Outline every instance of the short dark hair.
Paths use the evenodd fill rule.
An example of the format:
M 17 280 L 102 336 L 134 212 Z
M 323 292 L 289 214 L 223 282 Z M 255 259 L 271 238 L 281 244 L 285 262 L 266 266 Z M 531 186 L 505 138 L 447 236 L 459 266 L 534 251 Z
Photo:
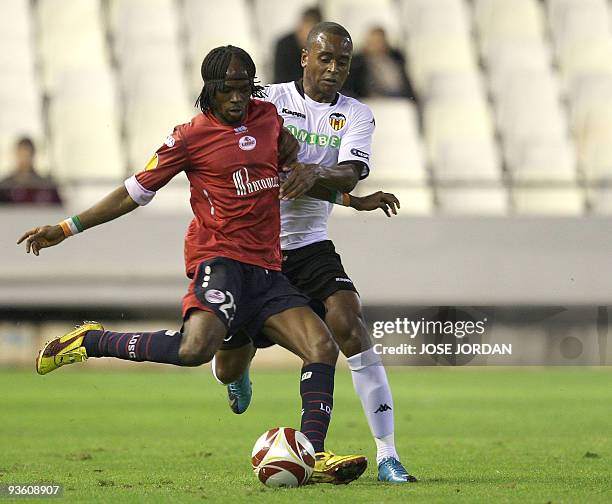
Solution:
M 236 56 L 245 66 L 251 85 L 251 96 L 259 98 L 263 97 L 263 87 L 256 82 L 256 66 L 249 54 L 241 48 L 230 45 L 218 47 L 210 51 L 203 60 L 201 67 L 201 75 L 204 82 L 202 90 L 194 105 L 199 108 L 204 113 L 211 109 L 215 93 L 221 89 L 226 78 L 226 73 L 233 56 Z
M 318 23 L 322 21 L 322 15 L 321 11 L 318 7 L 314 6 L 316 7 L 311 7 L 307 8 L 302 12 L 301 19 L 305 21 L 306 20 L 310 19 L 314 21 L 316 23 Z
M 352 39 L 348 31 L 341 25 L 337 23 L 324 21 L 317 24 L 312 28 L 308 35 L 307 39 L 306 48 L 310 48 L 320 34 L 329 34 L 338 35 L 343 37 L 349 39 L 352 46 Z
M 32 154 L 34 154 L 36 149 L 34 143 L 30 137 L 25 136 L 20 138 L 19 139 L 16 143 L 16 147 L 21 148 L 21 147 L 25 147 L 29 149 L 30 150 Z

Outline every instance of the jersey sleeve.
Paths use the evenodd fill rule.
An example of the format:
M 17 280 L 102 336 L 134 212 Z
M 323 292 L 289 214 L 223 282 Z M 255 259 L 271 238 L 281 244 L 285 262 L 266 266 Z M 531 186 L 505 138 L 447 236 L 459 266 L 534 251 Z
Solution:
M 180 127 L 176 127 L 172 134 L 167 137 L 163 145 L 158 149 L 142 171 L 127 179 L 124 184 L 130 196 L 137 204 L 142 206 L 147 204 L 152 200 L 156 193 L 156 191 L 165 185 L 176 175 L 182 171 L 186 170 L 189 165 L 189 159 L 183 136 L 180 131 Z
M 370 161 L 372 137 L 375 129 L 375 122 L 373 114 L 367 106 L 363 105 L 355 115 L 355 120 L 349 126 L 348 132 L 343 136 L 339 150 L 338 163 L 350 161 L 359 161 L 362 166 L 362 171 L 360 176 L 360 180 L 365 178 L 369 175 L 370 169 Z

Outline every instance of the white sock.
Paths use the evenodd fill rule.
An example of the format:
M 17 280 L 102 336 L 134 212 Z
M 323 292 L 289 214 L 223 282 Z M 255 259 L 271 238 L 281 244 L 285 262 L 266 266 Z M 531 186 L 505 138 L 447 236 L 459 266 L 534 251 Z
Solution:
M 399 460 L 399 457 L 395 449 L 394 434 L 392 433 L 388 435 L 381 438 L 374 438 L 376 443 L 377 449 L 377 466 L 384 459 L 388 457 L 393 457 Z
M 399 460 L 394 441 L 394 424 L 393 401 L 385 370 L 380 358 L 373 350 L 370 349 L 346 359 L 351 370 L 354 387 L 361 400 L 365 414 L 377 447 L 377 464 L 385 457 L 394 457 Z
M 217 377 L 216 371 L 216 367 L 215 356 L 213 356 L 213 358 L 211 362 L 211 371 L 213 375 L 213 376 L 218 383 L 222 385 L 226 385 Z

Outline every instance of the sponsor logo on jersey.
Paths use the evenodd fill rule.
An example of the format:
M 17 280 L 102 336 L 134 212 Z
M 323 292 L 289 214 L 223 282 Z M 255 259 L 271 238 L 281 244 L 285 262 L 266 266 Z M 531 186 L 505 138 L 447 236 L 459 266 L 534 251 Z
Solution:
M 210 289 L 205 292 L 205 298 L 207 302 L 214 304 L 218 304 L 223 303 L 226 299 L 226 295 L 221 291 L 214 289 Z
M 299 142 L 320 147 L 327 147 L 335 149 L 339 149 L 341 144 L 341 138 L 335 135 L 330 136 L 307 131 L 303 129 L 299 129 L 292 125 L 286 125 L 287 128 Z
M 144 169 L 145 171 L 149 171 L 155 169 L 158 165 L 158 155 L 159 154 L 155 153 L 150 160 L 149 160 Z
M 329 117 L 329 123 L 332 128 L 336 131 L 338 131 L 342 129 L 345 125 L 347 121 L 346 117 L 344 114 L 340 113 L 332 113 Z
M 355 148 L 352 148 L 350 152 L 354 155 L 361 158 L 365 159 L 369 161 L 369 154 L 365 152 Z
M 281 113 L 293 116 L 300 118 L 306 119 L 306 115 L 300 112 L 290 110 L 286 108 L 282 108 Z
M 278 176 L 270 177 L 251 181 L 249 175 L 247 167 L 243 167 L 233 173 L 232 178 L 238 195 L 241 196 L 262 190 L 275 188 L 279 187 L 279 180 Z
M 239 139 L 238 146 L 239 144 L 240 149 L 247 151 L 253 150 L 255 148 L 256 144 L 256 140 L 254 137 L 250 136 L 244 136 Z
M 235 134 L 238 134 L 247 132 L 248 130 L 247 126 L 243 125 L 240 126 L 236 128 L 234 128 Z
M 172 148 L 175 144 L 175 139 L 172 135 L 168 135 L 165 140 L 164 144 L 170 148 Z

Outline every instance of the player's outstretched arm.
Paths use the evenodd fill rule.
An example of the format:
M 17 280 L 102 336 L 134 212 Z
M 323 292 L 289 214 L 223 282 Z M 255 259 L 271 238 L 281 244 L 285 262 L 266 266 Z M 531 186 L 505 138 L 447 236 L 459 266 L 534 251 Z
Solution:
M 381 191 L 377 191 L 377 192 L 361 197 L 349 195 L 349 206 L 359 211 L 372 211 L 378 209 L 382 209 L 389 218 L 392 214 L 397 216 L 397 211 L 400 207 L 400 203 L 398 199 L 394 194 Z
M 51 247 L 60 243 L 66 238 L 74 234 L 117 218 L 140 206 L 132 200 L 126 188 L 122 185 L 86 211 L 56 225 L 47 225 L 34 228 L 26 232 L 18 239 L 17 244 L 21 243 L 25 240 L 27 253 L 33 252 L 37 257 L 41 249 Z
M 400 205 L 398 198 L 393 194 L 380 191 L 361 197 L 328 189 L 318 185 L 316 185 L 306 193 L 307 196 L 345 206 L 349 206 L 359 211 L 372 211 L 378 209 L 383 210 L 387 216 L 396 215 Z

